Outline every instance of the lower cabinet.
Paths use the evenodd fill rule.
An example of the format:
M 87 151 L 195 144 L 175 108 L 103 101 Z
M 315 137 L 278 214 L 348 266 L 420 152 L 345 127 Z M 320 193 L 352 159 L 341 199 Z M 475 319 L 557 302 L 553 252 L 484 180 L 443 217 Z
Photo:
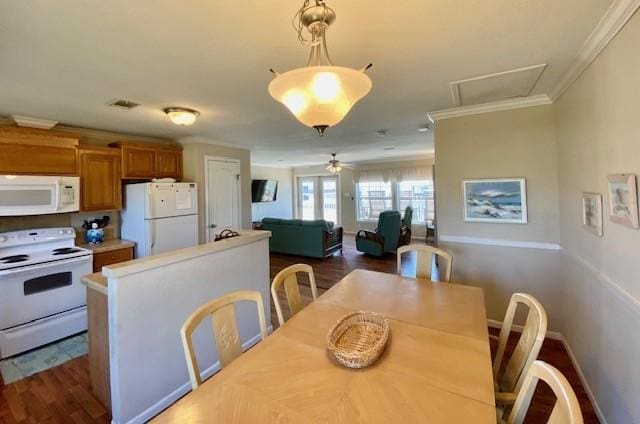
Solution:
M 133 259 L 133 247 L 127 247 L 119 249 L 102 252 L 94 253 L 93 258 L 93 272 L 98 272 L 102 271 L 102 267 L 105 266 L 122 262 L 128 261 Z

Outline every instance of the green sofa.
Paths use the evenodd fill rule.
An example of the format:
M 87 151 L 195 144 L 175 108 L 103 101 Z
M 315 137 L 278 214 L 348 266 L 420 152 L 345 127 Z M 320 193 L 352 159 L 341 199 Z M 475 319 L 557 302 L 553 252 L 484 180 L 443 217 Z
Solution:
M 305 221 L 297 219 L 288 219 L 264 218 L 262 221 L 262 229 L 270 231 L 272 233 L 269 244 L 270 248 L 270 252 L 274 252 L 302 256 L 317 258 L 325 258 L 339 250 L 342 251 L 343 227 L 335 227 L 332 222 L 323 220 Z

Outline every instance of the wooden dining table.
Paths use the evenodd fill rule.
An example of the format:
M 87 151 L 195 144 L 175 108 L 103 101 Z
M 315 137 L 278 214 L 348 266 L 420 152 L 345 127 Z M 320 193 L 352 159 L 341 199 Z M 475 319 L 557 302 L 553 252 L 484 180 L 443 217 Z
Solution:
M 154 423 L 314 423 L 320 422 L 373 423 L 495 423 L 495 404 L 487 322 L 482 289 L 463 285 L 440 283 L 359 269 L 352 272 L 262 341 L 158 416 Z M 377 362 L 365 369 L 348 369 L 338 364 L 325 347 L 327 333 L 334 323 L 347 313 L 361 310 L 383 313 L 390 320 L 390 338 L 384 352 Z

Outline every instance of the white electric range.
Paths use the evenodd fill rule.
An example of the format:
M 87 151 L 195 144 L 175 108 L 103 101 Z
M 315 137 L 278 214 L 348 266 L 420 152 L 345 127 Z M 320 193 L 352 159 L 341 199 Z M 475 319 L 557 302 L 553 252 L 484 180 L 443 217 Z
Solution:
M 80 282 L 80 277 L 92 272 L 93 251 L 75 246 L 75 232 L 73 228 L 47 228 L 0 233 L 0 358 L 5 358 L 83 331 L 87 329 L 86 308 L 86 289 Z

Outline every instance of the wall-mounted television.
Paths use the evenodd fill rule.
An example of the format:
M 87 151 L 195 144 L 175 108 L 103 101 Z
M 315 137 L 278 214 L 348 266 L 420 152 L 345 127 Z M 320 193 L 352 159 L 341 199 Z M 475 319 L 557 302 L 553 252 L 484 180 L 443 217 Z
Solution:
M 253 179 L 252 182 L 252 202 L 256 203 L 261 202 L 272 202 L 276 200 L 277 194 L 278 180 L 261 180 Z

